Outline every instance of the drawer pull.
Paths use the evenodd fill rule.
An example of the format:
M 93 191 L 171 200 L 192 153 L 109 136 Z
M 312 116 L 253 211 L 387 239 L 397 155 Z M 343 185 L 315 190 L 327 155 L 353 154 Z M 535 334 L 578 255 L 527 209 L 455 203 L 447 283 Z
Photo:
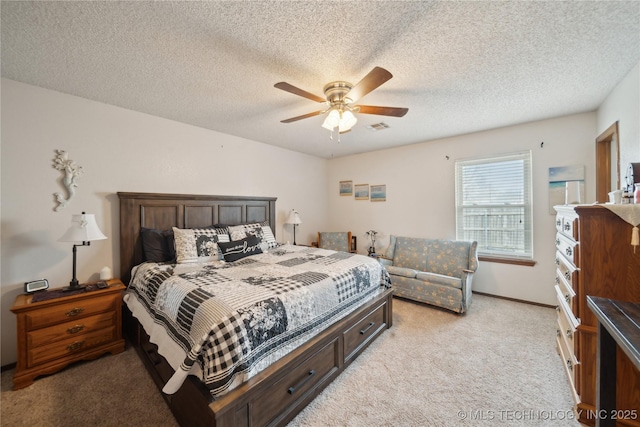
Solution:
M 561 336 L 561 332 L 560 329 L 557 329 L 557 337 L 560 337 Z
M 565 231 L 569 231 L 571 227 L 569 223 L 566 223 L 564 226 Z
M 571 301 L 571 297 L 568 293 L 564 295 L 564 297 L 567 303 L 570 303 Z
M 362 335 L 366 334 L 367 331 L 372 328 L 375 324 L 374 322 L 370 322 L 368 326 L 364 329 L 360 330 L 360 334 Z
M 569 370 L 573 371 L 573 364 L 571 360 L 567 360 L 567 362 L 566 363 Z
M 558 247 L 560 244 L 560 240 L 558 237 L 556 240 L 556 246 Z
M 84 345 L 85 341 L 84 340 L 82 341 L 77 341 L 67 346 L 67 350 L 69 351 L 73 351 L 78 349 L 82 347 Z
M 568 247 L 567 247 L 565 251 L 568 256 L 571 256 L 573 253 L 572 249 Z
M 314 376 L 315 376 L 315 370 L 310 370 L 307 375 L 301 382 L 294 386 L 293 386 L 288 389 L 288 393 L 292 395 L 300 388 L 305 384 Z
M 571 329 L 567 327 L 566 334 L 569 339 L 572 339 L 573 337 L 573 333 Z
M 556 256 L 555 261 L 556 265 L 559 265 L 560 263 L 559 257 L 558 259 Z
M 557 219 L 556 221 L 556 225 L 559 226 L 561 225 L 561 223 L 560 219 Z
M 83 325 L 76 325 L 72 327 L 67 329 L 67 333 L 70 334 L 74 334 L 79 332 L 83 330 L 85 326 Z
M 73 308 L 73 309 L 67 312 L 66 311 L 66 316 L 69 317 L 77 316 L 83 312 L 84 312 L 84 308 Z

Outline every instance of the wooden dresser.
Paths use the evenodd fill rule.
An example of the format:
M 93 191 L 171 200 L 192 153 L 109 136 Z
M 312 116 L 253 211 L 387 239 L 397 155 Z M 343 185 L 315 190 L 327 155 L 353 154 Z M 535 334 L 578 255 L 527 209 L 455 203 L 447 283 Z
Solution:
M 57 297 L 33 303 L 33 295 L 19 295 L 11 309 L 17 316 L 18 360 L 13 380 L 14 390 L 29 386 L 37 376 L 54 373 L 75 361 L 93 359 L 107 352 L 118 353 L 124 350 L 125 344 L 122 334 L 122 294 L 125 288 L 120 280 L 114 279 L 107 281 L 109 286 L 104 289 L 97 289 L 73 295 Z
M 556 206 L 556 291 L 558 303 L 557 336 L 557 346 L 570 382 L 576 404 L 576 412 L 581 422 L 593 426 L 596 421 L 596 365 L 597 343 L 597 319 L 587 306 L 587 295 L 640 303 L 640 247 L 630 246 L 632 226 L 605 207 L 594 205 Z M 617 355 L 617 409 L 637 412 L 640 407 L 640 373 L 624 353 L 619 351 Z M 633 418 L 618 419 L 618 425 L 640 427 L 640 416 Z

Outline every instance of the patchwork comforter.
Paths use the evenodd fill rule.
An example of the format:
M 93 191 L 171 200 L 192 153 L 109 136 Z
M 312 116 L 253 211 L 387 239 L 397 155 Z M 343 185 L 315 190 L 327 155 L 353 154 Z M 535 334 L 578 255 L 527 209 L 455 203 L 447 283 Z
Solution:
M 176 372 L 162 390 L 169 394 L 175 393 L 189 373 L 198 376 L 214 396 L 222 395 L 248 379 L 371 299 L 384 288 L 391 287 L 389 275 L 383 266 L 374 259 L 366 256 L 315 248 L 286 245 L 230 263 L 218 261 L 192 264 L 168 264 L 144 263 L 134 268 L 131 281 L 124 298 L 127 305 Z

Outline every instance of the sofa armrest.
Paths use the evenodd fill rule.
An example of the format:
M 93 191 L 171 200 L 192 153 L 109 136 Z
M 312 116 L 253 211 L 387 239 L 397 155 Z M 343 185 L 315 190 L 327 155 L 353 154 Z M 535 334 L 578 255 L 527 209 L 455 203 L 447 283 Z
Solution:
M 379 255 L 378 260 L 381 264 L 385 266 L 389 266 L 393 265 L 393 260 L 388 258 L 382 257 L 384 256 L 380 256 Z

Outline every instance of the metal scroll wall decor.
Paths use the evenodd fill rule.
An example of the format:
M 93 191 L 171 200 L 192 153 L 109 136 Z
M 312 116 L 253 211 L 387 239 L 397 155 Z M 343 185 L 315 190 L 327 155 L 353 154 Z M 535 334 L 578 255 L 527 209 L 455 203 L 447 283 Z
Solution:
M 83 171 L 82 167 L 77 165 L 73 160 L 69 160 L 67 152 L 64 150 L 55 150 L 56 154 L 53 160 L 53 168 L 65 173 L 61 181 L 67 192 L 68 197 L 65 199 L 63 194 L 58 192 L 53 194 L 58 205 L 54 209 L 54 211 L 59 211 L 69 203 L 75 194 L 75 190 L 78 185 L 77 180 L 82 175 Z

